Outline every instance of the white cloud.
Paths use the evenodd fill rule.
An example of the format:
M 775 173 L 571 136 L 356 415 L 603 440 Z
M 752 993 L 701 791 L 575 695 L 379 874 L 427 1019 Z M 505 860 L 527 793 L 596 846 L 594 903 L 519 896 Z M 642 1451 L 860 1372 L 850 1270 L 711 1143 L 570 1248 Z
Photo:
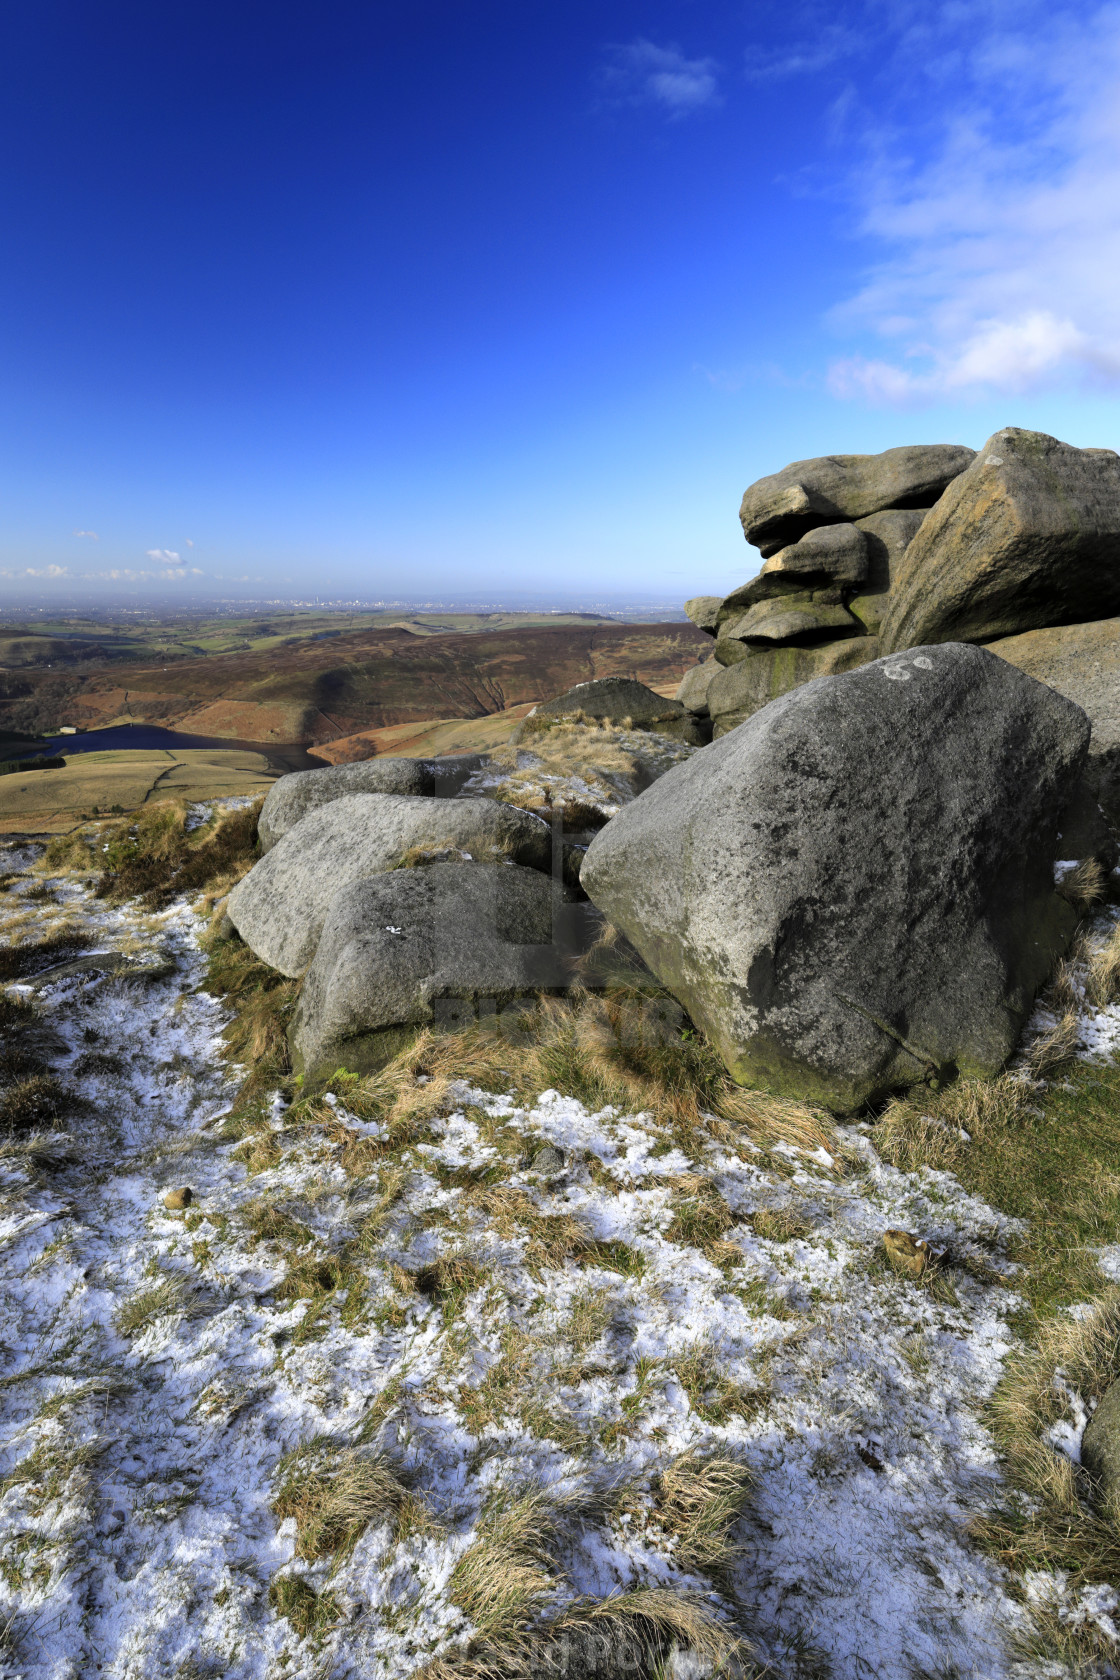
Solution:
M 55 565 L 50 565 L 41 568 L 7 569 L 0 572 L 0 576 L 13 579 L 24 578 L 55 579 L 69 575 L 68 568 Z
M 98 532 L 83 530 L 75 530 L 72 534 L 76 537 L 87 538 L 95 541 L 99 540 Z
M 860 232 L 881 242 L 888 254 L 856 296 L 832 313 L 842 331 L 871 332 L 893 350 L 844 356 L 830 367 L 829 386 L 839 396 L 896 404 L 1026 392 L 1061 385 L 1120 385 L 1120 40 L 1120 9 L 1109 6 L 1090 15 L 1056 11 L 1048 23 L 1036 14 L 1019 33 L 997 21 L 961 46 L 953 68 L 931 47 L 926 90 L 943 89 L 940 130 L 901 134 L 866 125 Z
M 146 551 L 148 558 L 155 561 L 173 565 L 181 559 L 178 552 L 165 549 L 153 549 Z
M 193 540 L 189 539 L 186 539 L 185 546 L 189 549 L 193 549 L 194 545 L 195 547 Z
M 642 37 L 628 44 L 609 47 L 598 78 L 600 89 L 610 103 L 654 106 L 673 118 L 679 118 L 720 102 L 715 61 L 707 58 L 689 59 L 675 46 L 662 47 Z

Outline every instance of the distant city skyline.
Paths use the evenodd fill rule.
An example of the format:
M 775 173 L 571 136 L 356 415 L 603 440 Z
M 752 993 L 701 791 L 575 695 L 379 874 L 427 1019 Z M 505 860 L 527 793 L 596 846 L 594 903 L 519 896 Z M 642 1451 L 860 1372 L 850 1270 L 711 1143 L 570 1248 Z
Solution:
M 1095 5 L 984 0 L 969 8 L 871 0 L 835 7 L 610 0 L 292 4 L 44 0 L 0 19 L 0 202 L 6 259 L 0 271 L 0 606 L 286 597 L 666 602 L 726 590 L 756 568 L 735 519 L 746 483 L 796 458 L 928 441 L 979 443 L 1004 424 L 1048 431 L 1078 445 L 1120 447 L 1120 118 L 1120 10 Z

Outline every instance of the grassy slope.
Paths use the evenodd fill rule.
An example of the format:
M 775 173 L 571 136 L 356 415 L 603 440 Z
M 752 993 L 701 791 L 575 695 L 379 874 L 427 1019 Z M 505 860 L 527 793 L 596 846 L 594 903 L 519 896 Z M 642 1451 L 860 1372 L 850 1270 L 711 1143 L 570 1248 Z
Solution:
M 0 779 L 0 833 L 54 833 L 68 831 L 82 816 L 117 807 L 128 811 L 146 804 L 153 797 L 201 800 L 239 795 L 256 796 L 276 778 L 263 755 L 242 750 L 194 749 L 170 751 L 125 750 L 72 755 L 63 769 L 13 773 Z
M 577 682 L 607 675 L 633 675 L 652 684 L 674 683 L 708 646 L 708 639 L 689 624 L 623 625 L 610 623 L 504 629 L 421 636 L 403 628 L 363 629 L 324 639 L 305 639 L 294 645 L 215 653 L 209 657 L 92 665 L 62 671 L 25 669 L 0 673 L 0 724 L 17 729 L 53 727 L 59 723 L 103 725 L 130 717 L 243 740 L 324 741 L 368 729 L 421 720 L 480 717 L 561 692 Z

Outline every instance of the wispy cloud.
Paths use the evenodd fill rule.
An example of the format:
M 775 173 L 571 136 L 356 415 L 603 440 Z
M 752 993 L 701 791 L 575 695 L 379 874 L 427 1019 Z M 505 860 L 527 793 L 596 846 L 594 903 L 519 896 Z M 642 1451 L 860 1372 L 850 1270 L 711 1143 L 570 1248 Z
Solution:
M 941 119 L 937 130 L 899 129 L 864 120 L 859 232 L 879 242 L 886 254 L 856 295 L 833 311 L 832 323 L 844 333 L 877 338 L 882 346 L 841 357 L 830 367 L 829 384 L 835 395 L 891 404 L 911 404 L 1081 384 L 1120 385 L 1120 29 L 1120 8 L 1010 12 L 993 3 L 984 26 L 962 41 L 958 17 L 955 55 L 942 43 L 927 38 L 928 58 L 919 75 Z M 910 64 L 911 98 L 917 73 Z
M 72 533 L 76 537 L 87 538 L 94 541 L 100 540 L 97 532 L 77 529 Z
M 202 577 L 206 574 L 199 567 L 169 566 L 158 571 L 147 569 L 117 568 L 96 572 L 83 573 L 83 581 L 127 581 L 131 582 L 156 580 L 160 582 L 166 582 L 191 577 Z M 157 555 L 168 551 L 155 551 Z
M 688 59 L 676 45 L 660 46 L 643 37 L 632 42 L 607 48 L 597 78 L 600 93 L 607 103 L 655 107 L 670 118 L 678 119 L 720 103 L 716 62 L 708 58 Z
M 181 559 L 178 552 L 165 549 L 152 549 L 146 551 L 148 558 L 155 561 L 173 565 Z
M 45 579 L 55 579 L 69 575 L 68 568 L 55 565 L 49 565 L 42 568 L 5 569 L 0 571 L 0 577 L 12 579 L 30 578 Z

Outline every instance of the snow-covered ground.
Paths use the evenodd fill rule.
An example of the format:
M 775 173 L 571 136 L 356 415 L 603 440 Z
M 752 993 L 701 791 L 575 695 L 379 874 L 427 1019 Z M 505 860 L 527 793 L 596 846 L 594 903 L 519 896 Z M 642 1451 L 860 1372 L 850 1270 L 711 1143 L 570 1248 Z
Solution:
M 699 1136 L 687 1156 L 648 1116 L 598 1112 L 548 1090 L 528 1102 L 461 1086 L 421 1139 L 353 1171 L 352 1156 L 379 1133 L 336 1102 L 297 1117 L 277 1099 L 259 1171 L 221 1131 L 234 1091 L 218 1045 L 224 1010 L 202 990 L 201 922 L 182 903 L 159 915 L 104 904 L 60 881 L 54 903 L 28 900 L 29 875 L 0 895 L 9 925 L 77 923 L 152 972 L 146 979 L 86 969 L 27 988 L 67 1047 L 54 1066 L 81 1102 L 48 1146 L 2 1153 L 0 1337 L 0 1661 L 4 1675 L 50 1680 L 91 1676 L 404 1676 L 464 1650 L 473 1628 L 455 1599 L 454 1570 L 512 1500 L 536 1498 L 548 1591 L 544 1613 L 643 1586 L 688 1591 L 757 1647 L 779 1677 L 1039 1676 L 1060 1671 L 1010 1655 L 1025 1615 L 999 1568 L 969 1542 L 965 1526 L 998 1491 L 999 1469 L 980 1415 L 1010 1344 L 1015 1281 L 1004 1255 L 1009 1223 L 943 1173 L 903 1174 L 881 1163 L 857 1127 L 838 1137 L 835 1156 Z M 351 1550 L 309 1562 L 296 1555 L 296 1522 L 274 1515 L 286 1454 L 306 1443 L 328 1469 L 353 1444 L 388 1463 L 413 1500 L 410 1522 L 377 1517 Z M 658 1475 L 687 1455 L 735 1460 L 752 1478 L 733 1558 L 714 1576 L 685 1556 L 657 1500 Z M 951 1289 L 932 1290 L 885 1267 L 880 1237 L 888 1226 L 912 1231 L 948 1252 Z M 292 1299 L 282 1285 L 302 1257 L 314 1265 L 345 1257 L 349 1282 L 334 1295 Z M 300 1579 L 325 1611 L 305 1638 L 277 1611 L 278 1583 Z M 718 1192 L 733 1218 L 717 1243 L 687 1240 L 689 1214 Z M 584 1249 L 542 1260 L 533 1238 L 563 1217 L 585 1234 Z M 415 1283 L 448 1255 L 464 1261 L 459 1290 L 441 1300 Z M 195 1199 L 186 1212 L 164 1208 L 165 1193 L 189 1184 Z

